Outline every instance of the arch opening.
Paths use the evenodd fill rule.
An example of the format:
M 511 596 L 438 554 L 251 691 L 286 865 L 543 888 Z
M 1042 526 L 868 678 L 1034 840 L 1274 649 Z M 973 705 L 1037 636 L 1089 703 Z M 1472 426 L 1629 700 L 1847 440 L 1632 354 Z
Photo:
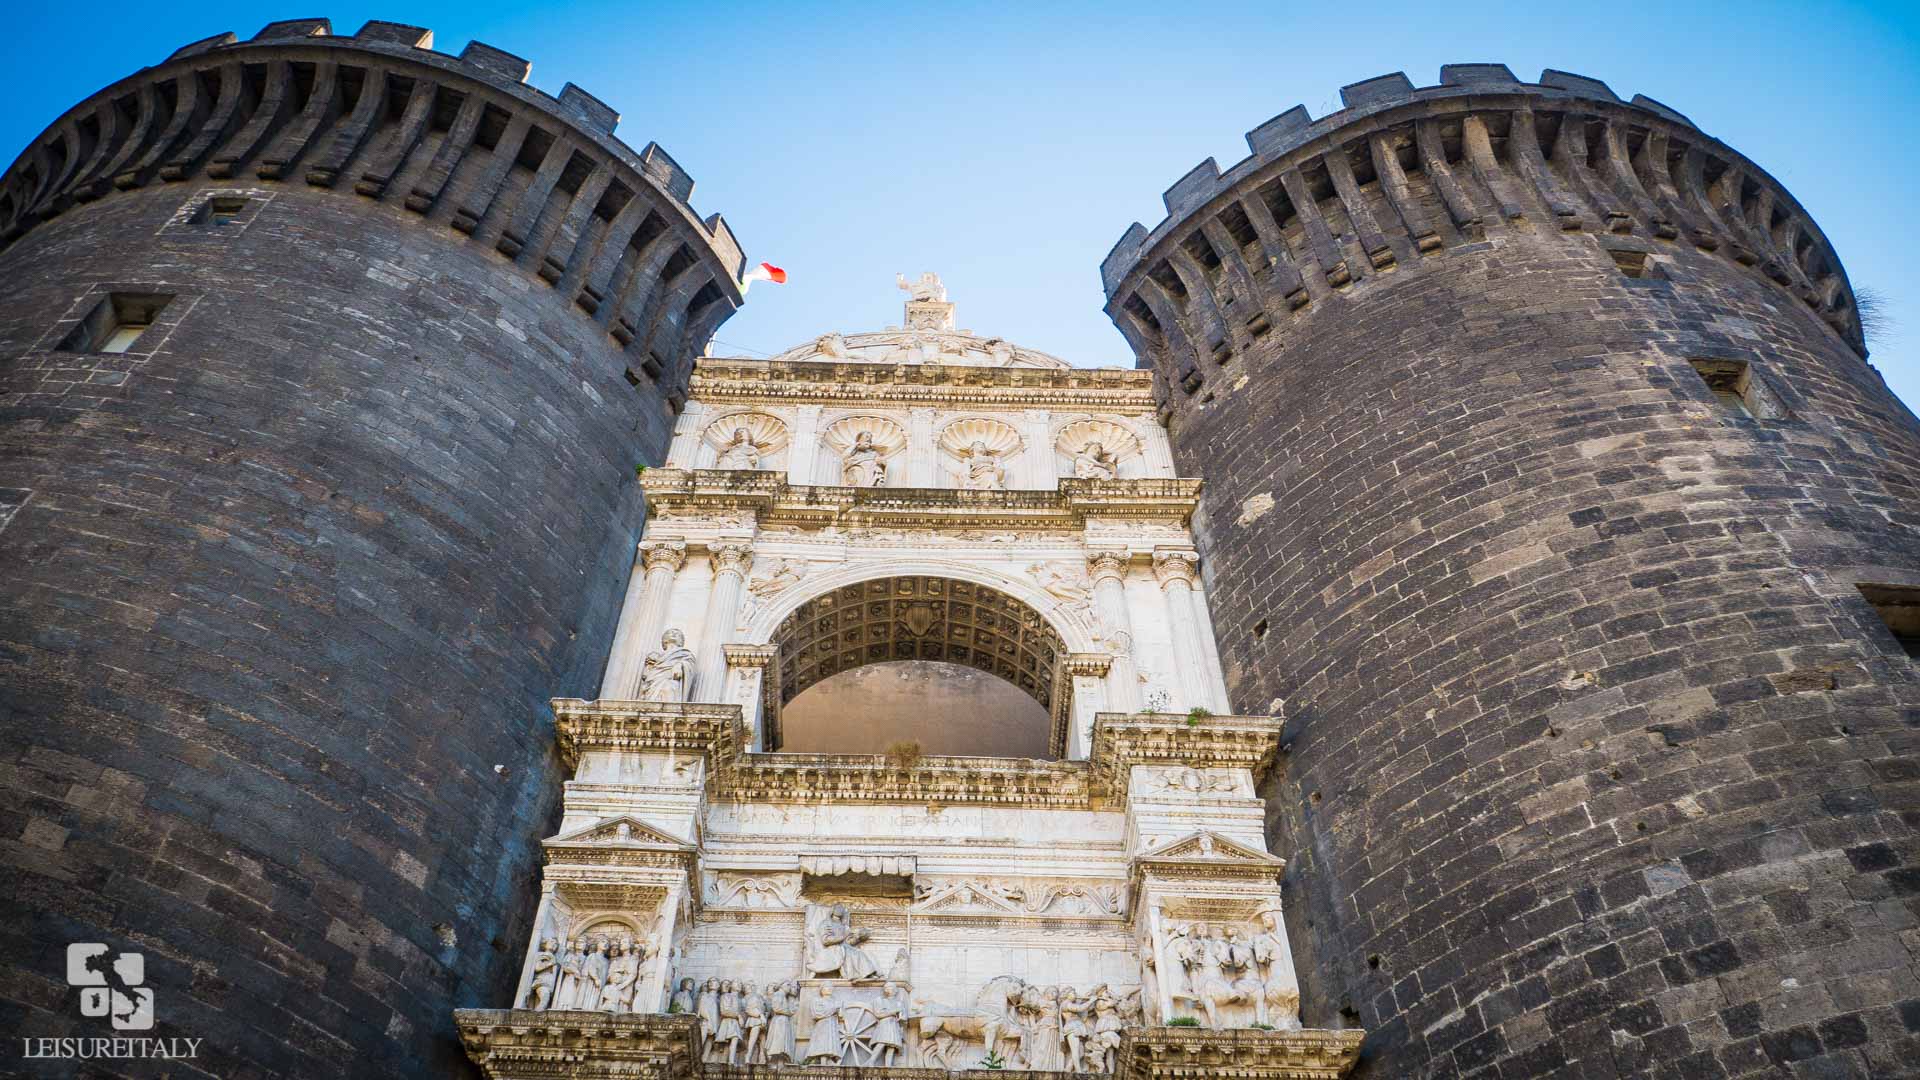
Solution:
M 769 726 L 767 747 L 775 751 L 882 754 L 905 742 L 928 754 L 1043 758 L 1057 756 L 1070 703 L 1071 681 L 1061 676 L 1067 647 L 1059 632 L 1036 609 L 1005 592 L 971 581 L 928 575 L 900 575 L 846 584 L 807 600 L 785 618 L 771 638 L 780 655 L 777 722 Z

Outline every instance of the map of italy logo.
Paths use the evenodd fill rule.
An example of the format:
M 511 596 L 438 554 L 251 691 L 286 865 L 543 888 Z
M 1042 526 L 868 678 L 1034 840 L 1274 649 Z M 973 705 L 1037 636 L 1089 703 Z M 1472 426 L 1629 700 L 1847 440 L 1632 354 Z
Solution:
M 139 953 L 118 951 L 102 943 L 70 943 L 67 952 L 67 979 L 70 985 L 81 989 L 81 1015 L 94 1018 L 107 1017 L 115 1030 L 134 1031 L 150 1030 L 154 1024 L 153 990 L 144 986 L 144 956 Z

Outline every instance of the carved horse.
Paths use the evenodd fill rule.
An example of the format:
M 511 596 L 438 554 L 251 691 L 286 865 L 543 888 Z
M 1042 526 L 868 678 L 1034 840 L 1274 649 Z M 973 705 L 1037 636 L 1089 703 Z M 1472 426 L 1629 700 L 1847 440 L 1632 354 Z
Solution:
M 1026 988 L 1024 981 L 1013 975 L 1002 975 L 989 980 L 976 995 L 972 1008 L 967 1010 L 927 1009 L 917 1015 L 917 1031 L 925 1059 L 952 1069 L 951 1055 L 957 1040 L 977 1040 L 982 1042 L 988 1055 L 996 1055 L 1001 1039 L 1023 1042 L 1024 1030 L 1014 1015 L 1013 1006 Z

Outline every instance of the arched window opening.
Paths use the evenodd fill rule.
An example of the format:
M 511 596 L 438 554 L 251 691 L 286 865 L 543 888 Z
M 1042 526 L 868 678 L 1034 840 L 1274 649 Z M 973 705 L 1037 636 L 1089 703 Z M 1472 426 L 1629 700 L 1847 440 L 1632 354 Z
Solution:
M 813 598 L 789 615 L 773 636 L 780 655 L 779 719 L 769 730 L 768 749 L 791 752 L 884 754 L 900 743 L 915 744 L 922 754 L 1047 758 L 1057 756 L 1062 740 L 1071 684 L 1059 672 L 1067 648 L 1057 631 L 1033 608 L 1003 592 L 973 582 L 930 576 L 901 576 L 858 582 Z

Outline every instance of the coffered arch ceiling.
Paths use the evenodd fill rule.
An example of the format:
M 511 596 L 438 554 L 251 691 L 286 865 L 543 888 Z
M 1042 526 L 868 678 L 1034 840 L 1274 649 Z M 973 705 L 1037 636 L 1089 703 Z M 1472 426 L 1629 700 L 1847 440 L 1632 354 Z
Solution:
M 972 582 L 934 576 L 896 576 L 845 585 L 807 601 L 784 620 L 772 638 L 780 653 L 780 704 L 785 704 L 814 684 L 839 672 L 887 661 L 928 660 L 963 665 L 991 673 L 1019 688 L 1051 713 L 1055 711 L 1056 670 L 1067 649 L 1061 637 L 1038 611 L 1006 593 Z

